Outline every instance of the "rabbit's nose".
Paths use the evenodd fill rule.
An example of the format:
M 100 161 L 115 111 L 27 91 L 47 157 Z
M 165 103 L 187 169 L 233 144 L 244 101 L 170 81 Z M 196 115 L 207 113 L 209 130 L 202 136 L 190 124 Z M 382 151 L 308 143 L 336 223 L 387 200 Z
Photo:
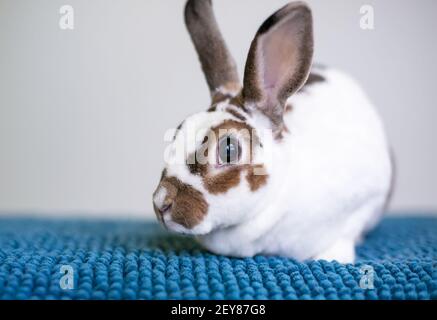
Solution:
M 158 210 L 162 215 L 166 212 L 170 210 L 172 206 L 172 203 L 167 203 L 169 204 L 165 204 L 160 208 L 158 208 Z
M 173 200 L 172 197 L 169 197 L 167 188 L 161 185 L 158 188 L 155 192 L 153 196 L 153 202 L 155 211 L 159 218 L 163 218 L 162 217 L 166 212 L 170 211 L 173 204 Z

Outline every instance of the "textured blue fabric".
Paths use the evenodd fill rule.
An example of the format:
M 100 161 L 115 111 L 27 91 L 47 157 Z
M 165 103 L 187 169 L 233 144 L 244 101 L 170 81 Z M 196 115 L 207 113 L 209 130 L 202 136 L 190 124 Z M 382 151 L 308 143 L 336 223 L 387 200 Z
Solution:
M 201 249 L 192 239 L 168 234 L 156 224 L 137 221 L 86 221 L 0 218 L 0 298 L 5 299 L 260 299 L 437 299 L 437 218 L 416 218 L 386 218 L 380 226 L 367 237 L 363 245 L 358 248 L 358 259 L 355 265 L 346 265 L 335 262 L 315 261 L 300 263 L 287 258 L 258 256 L 245 259 L 230 258 L 211 254 Z M 375 269 L 374 289 L 360 289 L 361 276 L 360 268 L 363 264 L 371 265 Z M 75 289 L 60 289 L 61 265 L 70 265 L 73 269 Z

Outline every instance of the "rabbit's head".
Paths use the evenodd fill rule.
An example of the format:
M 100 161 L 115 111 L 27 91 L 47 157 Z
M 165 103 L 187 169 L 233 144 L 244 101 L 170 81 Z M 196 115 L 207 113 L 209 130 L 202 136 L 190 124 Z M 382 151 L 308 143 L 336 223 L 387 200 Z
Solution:
M 166 153 L 166 164 L 158 186 L 153 195 L 153 203 L 157 217 L 168 229 L 178 232 L 192 234 L 206 234 L 218 228 L 231 227 L 251 219 L 251 213 L 267 196 L 272 169 L 265 160 L 269 156 L 267 147 L 272 144 L 280 145 L 282 136 L 287 132 L 283 119 L 287 99 L 305 83 L 311 66 L 313 51 L 312 17 L 310 9 L 302 2 L 290 3 L 269 17 L 260 27 L 251 44 L 246 63 L 243 82 L 241 87 L 235 64 L 218 29 L 210 0 L 188 0 L 185 10 L 185 21 L 200 60 L 212 97 L 211 105 L 203 111 L 187 118 L 179 125 Z

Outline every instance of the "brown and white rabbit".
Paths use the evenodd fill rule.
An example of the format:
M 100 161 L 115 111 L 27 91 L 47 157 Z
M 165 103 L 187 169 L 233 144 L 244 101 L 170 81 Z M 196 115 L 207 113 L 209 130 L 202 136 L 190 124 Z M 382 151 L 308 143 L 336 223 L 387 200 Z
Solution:
M 292 2 L 277 11 L 261 25 L 250 47 L 241 87 L 234 62 L 219 31 L 209 0 L 188 0 L 185 10 L 185 21 L 200 60 L 212 97 L 212 104 L 203 111 L 188 117 L 180 124 L 167 150 L 166 166 L 153 197 L 154 206 L 158 219 L 170 230 L 180 233 L 195 235 L 206 248 L 215 253 L 243 257 L 259 254 L 280 255 L 302 260 L 319 259 L 354 262 L 355 245 L 363 233 L 376 223 L 386 204 L 391 186 L 392 167 L 389 150 L 381 120 L 374 108 L 358 85 L 349 77 L 333 69 L 312 66 L 313 48 L 312 12 L 304 2 Z

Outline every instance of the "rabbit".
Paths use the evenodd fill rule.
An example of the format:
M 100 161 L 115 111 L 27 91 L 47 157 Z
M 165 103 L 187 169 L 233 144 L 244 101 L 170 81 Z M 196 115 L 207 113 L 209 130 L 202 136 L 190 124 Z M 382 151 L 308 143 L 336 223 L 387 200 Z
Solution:
M 158 221 L 170 231 L 195 237 L 201 245 L 212 253 L 234 257 L 251 257 L 258 254 L 281 256 L 301 261 L 316 259 L 352 264 L 355 260 L 355 247 L 365 233 L 377 224 L 387 204 L 392 186 L 393 167 L 390 150 L 380 116 L 363 91 L 351 77 L 335 69 L 313 64 L 313 24 L 311 9 L 304 2 L 291 2 L 270 16 L 260 27 L 251 43 L 241 83 L 233 60 L 220 32 L 209 0 L 189 0 L 185 7 L 185 22 L 200 61 L 211 95 L 211 104 L 204 110 L 188 117 L 180 124 L 166 150 L 166 163 L 158 185 L 153 195 L 153 205 Z

